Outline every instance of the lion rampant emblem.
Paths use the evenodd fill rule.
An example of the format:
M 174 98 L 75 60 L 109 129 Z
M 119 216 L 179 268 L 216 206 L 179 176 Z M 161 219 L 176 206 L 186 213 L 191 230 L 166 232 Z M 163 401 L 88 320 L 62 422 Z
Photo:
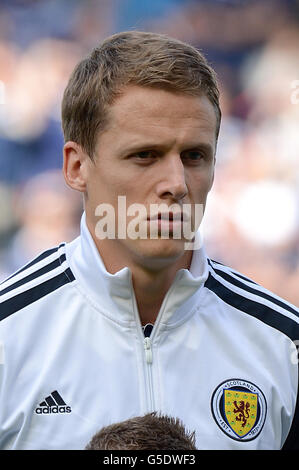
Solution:
M 232 402 L 234 403 L 235 408 L 233 409 L 233 413 L 239 414 L 236 416 L 236 420 L 242 422 L 241 426 L 244 428 L 247 422 L 247 420 L 249 417 L 250 403 L 248 402 L 247 401 L 245 405 L 245 401 L 240 401 L 240 404 L 238 405 L 237 401 Z
M 255 424 L 257 416 L 257 394 L 235 390 L 224 390 L 225 415 L 227 422 L 231 428 L 238 436 L 242 437 L 249 433 Z
M 220 383 L 214 391 L 211 398 L 211 408 L 212 414 L 219 428 L 229 437 L 240 442 L 246 442 L 257 438 L 263 428 L 265 422 L 267 411 L 267 404 L 265 396 L 262 390 L 251 381 L 235 378 L 231 378 Z

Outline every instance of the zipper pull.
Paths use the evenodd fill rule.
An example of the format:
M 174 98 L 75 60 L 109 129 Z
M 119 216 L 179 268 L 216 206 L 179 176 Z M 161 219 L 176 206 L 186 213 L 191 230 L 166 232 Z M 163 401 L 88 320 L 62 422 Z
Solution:
M 147 363 L 150 364 L 152 363 L 152 357 L 151 342 L 149 337 L 145 337 L 147 338 L 144 338 L 144 345 L 146 360 Z

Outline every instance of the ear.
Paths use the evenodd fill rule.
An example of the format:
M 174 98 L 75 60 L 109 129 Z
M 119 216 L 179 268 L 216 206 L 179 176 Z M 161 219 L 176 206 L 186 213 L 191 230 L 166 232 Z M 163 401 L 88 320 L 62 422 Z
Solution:
M 90 158 L 77 143 L 70 141 L 64 145 L 63 152 L 63 172 L 66 184 L 72 188 L 81 192 L 86 192 L 86 187 L 88 172 L 88 166 L 90 163 Z

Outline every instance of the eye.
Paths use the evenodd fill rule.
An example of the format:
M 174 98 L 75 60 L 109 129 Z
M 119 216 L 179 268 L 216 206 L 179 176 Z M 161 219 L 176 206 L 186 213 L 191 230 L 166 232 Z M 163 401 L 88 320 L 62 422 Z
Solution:
M 130 156 L 132 157 L 138 161 L 140 162 L 144 162 L 145 163 L 150 162 L 156 158 L 156 153 L 150 150 L 147 150 L 143 151 L 137 152 Z
M 203 151 L 197 150 L 189 150 L 191 151 L 186 151 L 182 153 L 182 157 L 181 155 L 182 160 L 196 163 L 198 162 L 205 157 Z
M 135 156 L 140 157 L 138 158 L 144 159 L 148 158 L 153 157 L 153 152 L 149 150 L 150 151 L 142 151 L 135 154 Z

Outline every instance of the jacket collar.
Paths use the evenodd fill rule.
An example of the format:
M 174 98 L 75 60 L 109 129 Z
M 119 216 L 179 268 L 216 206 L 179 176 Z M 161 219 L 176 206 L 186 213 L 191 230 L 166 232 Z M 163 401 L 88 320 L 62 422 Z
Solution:
M 66 254 L 75 277 L 84 293 L 95 306 L 112 319 L 121 323 L 136 320 L 136 304 L 132 281 L 132 272 L 126 267 L 114 274 L 109 273 L 106 269 L 99 252 L 88 229 L 84 212 L 81 219 L 81 236 L 68 245 Z M 160 322 L 170 324 L 181 322 L 194 306 L 195 299 L 200 293 L 208 274 L 208 262 L 203 247 L 193 252 L 190 270 L 181 269 L 177 272 L 173 283 L 165 297 L 158 316 Z

